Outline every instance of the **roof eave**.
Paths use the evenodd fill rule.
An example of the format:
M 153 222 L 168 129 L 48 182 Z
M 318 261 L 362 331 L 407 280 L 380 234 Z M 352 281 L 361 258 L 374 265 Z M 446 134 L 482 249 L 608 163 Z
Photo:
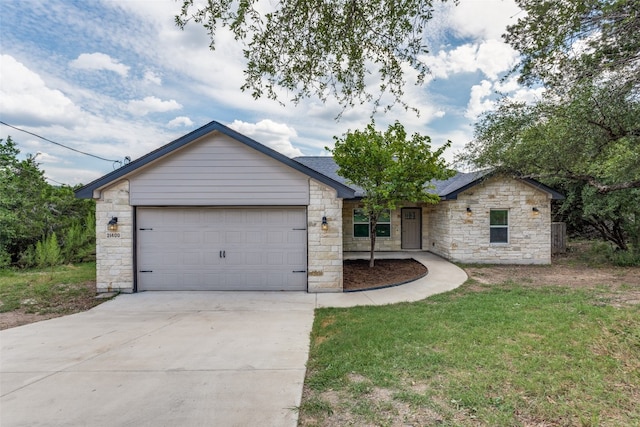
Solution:
M 514 177 L 514 179 L 517 179 L 527 183 L 533 187 L 550 195 L 552 200 L 564 200 L 565 196 L 549 187 L 533 179 L 529 178 L 520 178 Z M 440 196 L 442 200 L 457 200 L 458 195 L 467 190 L 477 185 L 482 181 L 495 174 L 492 173 L 490 174 L 486 174 L 479 178 L 460 188 L 446 194 L 441 194 Z

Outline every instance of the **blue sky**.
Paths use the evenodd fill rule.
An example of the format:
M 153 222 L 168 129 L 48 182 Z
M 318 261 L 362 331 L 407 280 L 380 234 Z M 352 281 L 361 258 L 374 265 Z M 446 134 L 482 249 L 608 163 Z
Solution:
M 341 110 L 333 100 L 324 104 L 314 98 L 283 106 L 268 99 L 255 100 L 241 89 L 244 63 L 240 47 L 228 33 L 220 33 L 216 51 L 209 51 L 209 39 L 202 27 L 190 23 L 183 32 L 173 24 L 181 3 L 171 0 L 43 1 L 1 0 L 0 8 L 0 120 L 76 149 L 112 160 L 134 159 L 215 119 L 289 156 L 326 154 L 324 147 L 333 143 L 333 136 L 340 136 L 350 129 L 362 129 L 370 121 L 371 105 L 358 106 L 345 112 L 340 121 L 333 120 Z M 407 101 L 420 110 L 420 115 L 397 108 L 374 117 L 381 130 L 397 119 L 410 131 L 431 136 L 434 148 L 451 139 L 453 146 L 446 155 L 449 160 L 472 138 L 474 122 L 481 113 L 494 107 L 496 89 L 518 99 L 529 100 L 539 95 L 537 91 L 518 86 L 513 78 L 502 81 L 504 74 L 516 63 L 518 56 L 500 37 L 506 26 L 517 19 L 519 11 L 512 0 L 461 0 L 460 5 L 438 5 L 426 37 L 432 53 L 422 58 L 432 69 L 425 84 L 419 87 L 408 83 L 405 92 Z M 72 185 L 89 182 L 113 170 L 115 164 L 76 153 L 0 124 L 0 138 L 12 137 L 24 155 L 40 153 L 36 159 L 50 181 Z

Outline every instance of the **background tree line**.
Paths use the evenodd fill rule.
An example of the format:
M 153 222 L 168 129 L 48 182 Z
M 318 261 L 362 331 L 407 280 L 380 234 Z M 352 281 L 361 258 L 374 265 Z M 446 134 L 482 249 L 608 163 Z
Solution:
M 48 183 L 34 158 L 30 156 L 23 160 L 18 159 L 19 149 L 9 136 L 6 140 L 0 139 L 0 268 L 15 266 L 19 267 L 48 266 L 62 263 L 77 262 L 94 257 L 95 251 L 95 203 L 91 200 L 76 199 L 72 187 L 66 186 L 54 186 Z

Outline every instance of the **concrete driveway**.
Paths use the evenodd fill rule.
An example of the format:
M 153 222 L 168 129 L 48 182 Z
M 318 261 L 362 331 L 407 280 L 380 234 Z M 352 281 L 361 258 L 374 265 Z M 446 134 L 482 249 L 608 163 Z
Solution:
M 1 427 L 24 426 L 295 426 L 298 420 L 294 409 L 300 402 L 315 302 L 315 295 L 301 293 L 149 292 L 120 296 L 86 312 L 2 331 L 0 361 L 0 423 Z
M 464 271 L 443 259 L 426 252 L 387 253 L 378 257 L 411 257 L 429 267 L 429 275 L 402 286 L 356 293 L 310 294 L 295 292 L 147 292 L 119 296 L 87 312 L 0 331 L 0 427 L 27 426 L 244 426 L 284 427 L 298 424 L 295 409 L 300 403 L 314 307 L 379 305 L 408 301 L 415 301 L 456 288 L 468 278 Z

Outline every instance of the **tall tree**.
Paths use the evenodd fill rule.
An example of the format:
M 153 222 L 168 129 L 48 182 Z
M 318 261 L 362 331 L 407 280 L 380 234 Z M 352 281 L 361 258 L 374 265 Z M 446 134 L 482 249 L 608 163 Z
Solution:
M 520 70 L 523 81 L 530 83 L 542 82 L 549 87 L 561 91 L 577 82 L 597 79 L 602 76 L 614 74 L 619 82 L 629 83 L 637 88 L 640 83 L 640 3 L 636 0 L 516 0 L 517 5 L 525 11 L 515 24 L 507 28 L 505 40 L 523 55 Z
M 93 201 L 76 199 L 72 189 L 67 186 L 55 187 L 47 183 L 41 170 L 33 157 L 28 156 L 23 161 L 18 158 L 20 152 L 13 140 L 9 136 L 6 140 L 0 139 L 0 268 L 17 263 L 22 256 L 30 252 L 40 240 L 54 233 L 64 237 L 62 242 L 64 251 L 69 254 L 67 260 L 71 261 L 80 250 L 91 251 L 87 247 L 94 245 L 93 216 L 95 205 Z M 88 233 L 80 233 L 83 237 L 75 239 L 76 245 L 81 244 L 83 248 L 71 248 L 67 230 L 72 226 L 80 227 Z M 33 260 L 29 260 L 21 264 L 27 266 L 32 265 Z
M 475 140 L 467 144 L 465 151 L 457 159 L 482 167 L 498 168 L 507 173 L 520 173 L 532 178 L 561 178 L 566 180 L 583 182 L 593 187 L 600 193 L 640 187 L 640 103 L 627 84 L 608 83 L 599 85 L 576 85 L 562 100 L 551 96 L 533 106 L 504 99 L 497 110 L 486 114 L 476 125 Z
M 357 103 L 372 102 L 377 107 L 387 92 L 393 100 L 384 107 L 389 108 L 395 103 L 408 107 L 402 98 L 405 81 L 404 64 L 413 67 L 418 73 L 418 83 L 421 83 L 428 69 L 419 56 L 428 52 L 423 37 L 428 21 L 433 18 L 434 4 L 448 0 L 409 0 L 400 2 L 395 0 L 284 0 L 269 4 L 255 0 L 232 1 L 228 0 L 212 0 L 197 5 L 193 0 L 183 0 L 180 14 L 175 17 L 176 24 L 183 29 L 190 20 L 203 25 L 211 39 L 210 48 L 215 50 L 217 33 L 221 27 L 227 27 L 244 47 L 244 55 L 247 60 L 243 90 L 249 90 L 256 99 L 264 95 L 278 100 L 278 88 L 292 94 L 294 103 L 313 95 L 323 100 L 334 96 L 344 109 Z M 377 70 L 378 91 L 370 91 L 368 77 L 372 69 Z
M 385 132 L 376 131 L 373 121 L 362 131 L 358 130 L 348 133 L 341 138 L 335 137 L 335 144 L 332 153 L 336 163 L 339 167 L 338 174 L 344 177 L 350 182 L 362 188 L 365 194 L 362 200 L 363 208 L 370 221 L 370 267 L 374 266 L 374 255 L 378 220 L 385 211 L 391 211 L 404 202 L 414 202 L 435 203 L 439 202 L 439 195 L 429 192 L 434 187 L 428 184 L 433 179 L 443 180 L 452 176 L 456 173 L 448 168 L 442 154 L 450 146 L 450 142 L 431 152 L 431 138 L 415 133 L 409 138 L 403 126 L 398 122 L 391 124 Z
M 0 138 L 0 258 L 4 259 L 6 264 L 8 258 L 14 262 L 19 252 L 34 243 L 46 233 L 47 220 L 46 215 L 41 206 L 48 190 L 48 185 L 34 160 L 30 157 L 22 161 L 18 160 L 19 149 L 9 136 L 5 141 Z

